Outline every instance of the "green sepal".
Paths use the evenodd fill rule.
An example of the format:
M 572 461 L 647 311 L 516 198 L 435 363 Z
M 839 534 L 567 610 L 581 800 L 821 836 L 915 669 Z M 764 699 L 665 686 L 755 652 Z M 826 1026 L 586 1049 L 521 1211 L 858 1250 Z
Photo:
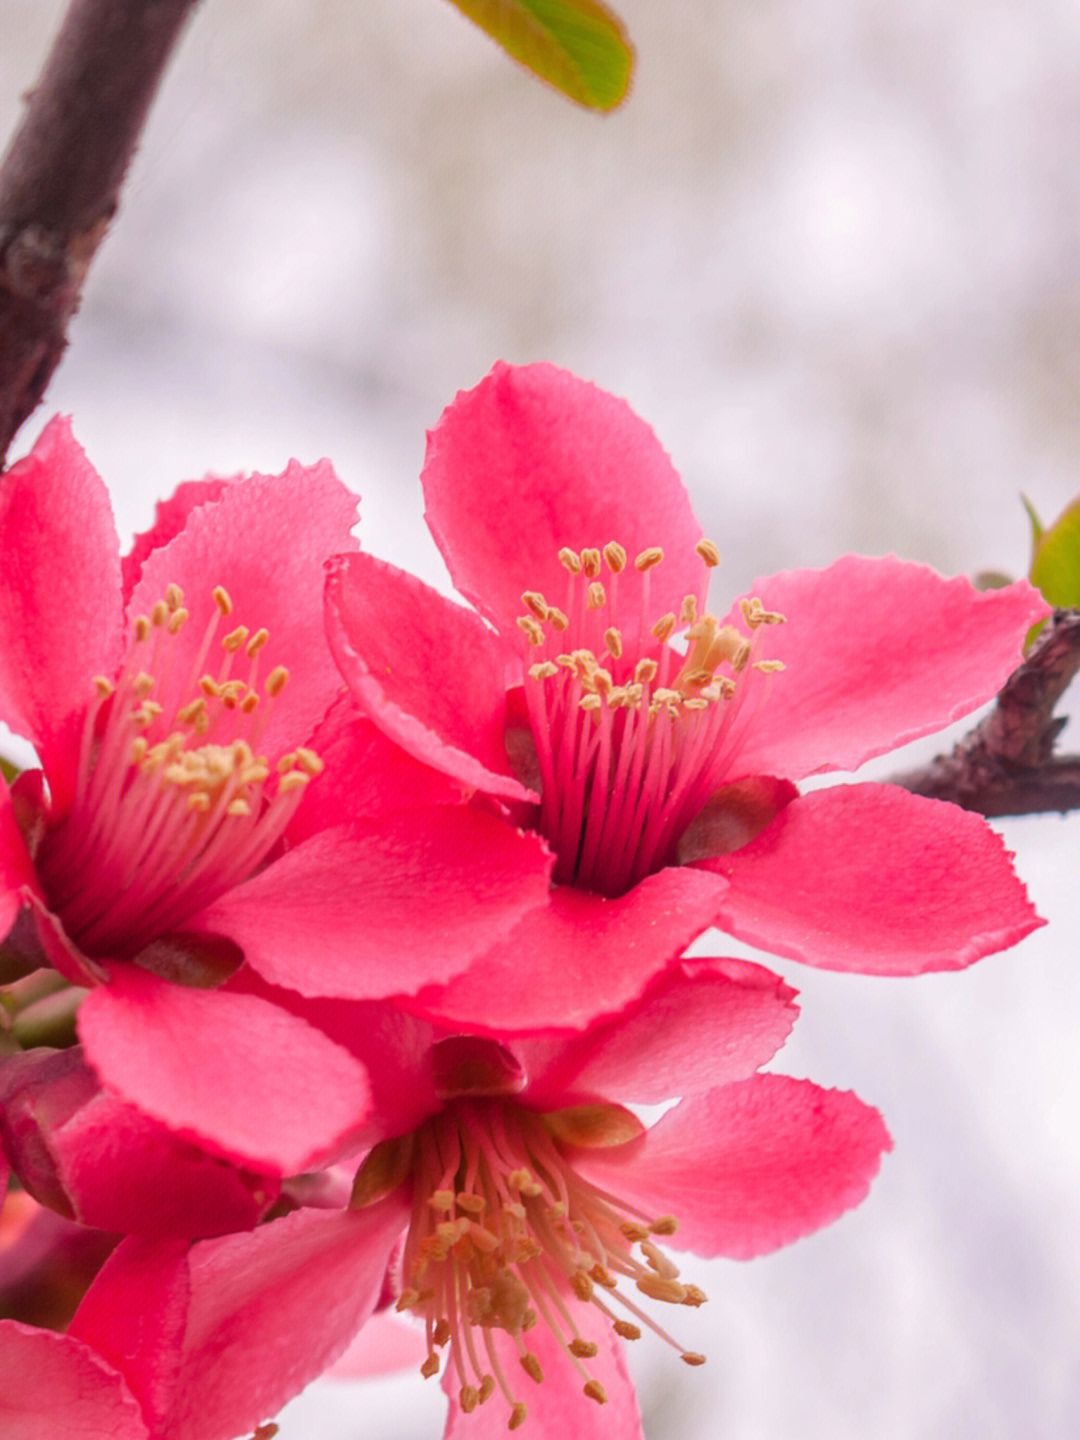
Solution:
M 598 0 L 450 0 L 456 7 L 500 44 L 515 59 L 577 103 L 603 112 L 615 108 L 628 93 L 635 58 L 626 30 L 617 16 Z
M 1080 497 L 1072 502 L 1049 527 L 1036 529 L 1033 518 L 1034 551 L 1029 578 L 1048 602 L 1056 607 L 1067 608 L 1080 606 Z M 1029 515 L 1034 515 L 1028 505 Z

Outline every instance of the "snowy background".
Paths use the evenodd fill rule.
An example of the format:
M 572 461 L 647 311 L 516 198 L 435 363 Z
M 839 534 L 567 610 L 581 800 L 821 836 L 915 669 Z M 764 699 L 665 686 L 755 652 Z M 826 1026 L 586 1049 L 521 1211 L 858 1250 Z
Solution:
M 1022 490 L 1049 521 L 1080 488 L 1080 9 L 1075 0 L 671 0 L 618 0 L 639 49 L 638 83 L 624 111 L 603 120 L 579 111 L 517 70 L 442 0 L 205 0 L 171 71 L 51 393 L 112 488 L 122 532 L 142 527 L 179 478 L 329 457 L 361 496 L 364 545 L 441 583 L 444 573 L 422 524 L 418 479 L 426 426 L 496 360 L 552 359 L 627 397 L 666 444 L 723 559 L 716 603 L 774 568 L 826 562 L 845 549 L 899 552 L 951 572 L 1026 567 Z M 1080 820 L 1038 817 L 1001 826 L 1049 927 L 968 973 L 905 982 L 833 976 L 777 965 L 801 989 L 806 1012 L 776 1067 L 856 1091 L 883 1110 L 897 1144 L 866 1204 L 828 1230 L 763 1261 L 688 1266 L 712 1301 L 678 1330 L 710 1363 L 691 1373 L 659 1347 L 636 1354 L 648 1440 L 1073 1440 L 1080 1430 L 1080 919 L 1075 891 Z M 285 1412 L 281 1440 L 410 1440 L 439 1434 L 441 1395 L 412 1375 L 364 1388 L 319 1384 Z M 0 128 L 8 134 L 63 7 L 58 0 L 0 0 Z M 42 422 L 35 416 L 15 446 L 26 449 Z

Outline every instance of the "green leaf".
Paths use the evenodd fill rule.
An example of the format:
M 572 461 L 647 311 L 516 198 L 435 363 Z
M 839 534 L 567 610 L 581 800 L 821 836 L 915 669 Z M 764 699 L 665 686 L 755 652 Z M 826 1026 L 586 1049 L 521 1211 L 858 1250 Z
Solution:
M 1031 580 L 1049 603 L 1057 607 L 1080 607 L 1080 497 L 1071 503 L 1052 525 L 1042 531 L 1036 542 L 1030 573 Z
M 515 59 L 581 105 L 600 110 L 611 110 L 627 96 L 634 59 L 628 36 L 619 18 L 598 0 L 451 0 L 463 13 L 496 40 Z
M 1033 506 L 1026 496 L 1020 495 L 1021 502 L 1028 516 L 1032 532 L 1032 558 L 1044 533 L 1044 527 Z

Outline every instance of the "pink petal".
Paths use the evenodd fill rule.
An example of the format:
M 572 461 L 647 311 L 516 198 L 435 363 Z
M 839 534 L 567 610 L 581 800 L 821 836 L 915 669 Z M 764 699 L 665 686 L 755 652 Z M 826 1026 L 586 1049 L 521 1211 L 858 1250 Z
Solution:
M 261 1182 L 175 1136 L 165 1126 L 105 1092 L 99 1093 L 46 1138 L 65 1192 L 71 1198 L 76 1218 L 85 1225 L 117 1234 L 180 1235 L 197 1238 L 252 1228 L 274 1202 L 279 1186 L 269 1178 Z
M 390 1255 L 405 1223 L 408 1209 L 398 1195 L 360 1212 L 301 1210 L 248 1233 L 200 1243 L 183 1256 L 170 1249 L 127 1240 L 114 1253 L 85 1298 L 71 1327 L 117 1363 L 132 1387 L 163 1418 L 155 1432 L 172 1440 L 233 1440 L 273 1414 L 342 1352 L 379 1299 Z
M 154 523 L 150 530 L 136 534 L 130 552 L 122 557 L 123 591 L 125 605 L 129 599 L 140 576 L 143 564 L 152 551 L 166 544 L 183 529 L 192 510 L 198 506 L 218 498 L 227 486 L 243 478 L 238 475 L 228 478 L 211 478 L 180 483 L 170 498 L 156 502 Z
M 283 1174 L 299 1173 L 330 1151 L 366 1118 L 371 1101 L 366 1073 L 350 1055 L 303 1021 L 257 996 L 192 989 L 162 981 L 131 966 L 118 966 L 111 984 L 89 993 L 79 1010 L 78 1028 L 89 1059 L 105 1085 L 174 1132 L 238 1163 Z
M 394 1195 L 361 1212 L 299 1211 L 252 1233 L 197 1245 L 191 1254 L 192 1304 L 185 1344 L 185 1357 L 170 1440 L 230 1440 L 276 1412 L 341 1354 L 373 1309 L 382 1292 L 387 1263 L 409 1213 L 400 1195 Z
M 523 1341 L 539 1362 L 544 1378 L 539 1384 L 521 1370 L 516 1345 L 503 1330 L 487 1331 L 517 1401 L 525 1404 L 527 1411 L 524 1433 L 543 1440 L 571 1437 L 575 1440 L 641 1440 L 641 1423 L 633 1387 L 625 1365 L 621 1343 L 602 1319 L 590 1328 L 590 1309 L 567 1296 L 584 1338 L 598 1344 L 598 1354 L 583 1363 L 590 1377 L 601 1384 L 608 1400 L 601 1404 L 583 1394 L 583 1382 L 574 1365 L 542 1321 L 526 1333 Z M 458 1387 L 452 1372 L 446 1372 L 442 1384 L 452 1400 L 444 1440 L 503 1440 L 507 1433 L 508 1407 L 500 1390 L 496 1389 L 489 1399 L 470 1414 L 463 1413 L 456 1399 Z
M 286 835 L 293 845 L 317 832 L 358 820 L 441 804 L 461 803 L 462 788 L 444 775 L 419 762 L 384 735 L 370 719 L 360 714 L 351 695 L 344 693 L 310 741 L 326 769 L 308 788 Z
M 426 1357 L 427 1349 L 422 1330 L 399 1320 L 390 1311 L 371 1315 L 346 1351 L 324 1374 L 324 1378 L 338 1380 L 357 1380 L 419 1367 Z
M 38 890 L 34 868 L 15 817 L 11 793 L 4 778 L 0 775 L 0 938 L 7 935 L 23 905 L 25 889 Z
M 459 393 L 429 436 L 423 479 L 428 524 L 450 570 L 455 586 L 506 634 L 513 634 L 524 590 L 540 591 L 553 605 L 562 606 L 568 578 L 557 558 L 560 547 L 598 548 L 615 539 L 631 556 L 659 544 L 668 558 L 649 574 L 650 615 L 644 618 L 645 628 L 666 611 L 678 611 L 685 593 L 703 599 L 707 575 L 693 548 L 702 535 L 683 486 L 652 430 L 623 401 L 547 363 L 514 368 L 500 362 L 474 390 Z M 619 577 L 619 623 L 628 639 L 635 635 L 634 619 L 642 607 L 642 577 L 632 566 Z
M 670 966 L 617 1016 L 599 1022 L 563 1041 L 520 1041 L 515 1048 L 525 1061 L 529 1079 L 529 1104 L 539 1108 L 555 1108 L 591 1096 L 618 1098 L 623 1103 L 659 1104 L 678 1094 L 696 1093 L 748 1076 L 772 1057 L 788 1037 L 799 1008 L 793 1002 L 795 992 L 767 969 L 741 960 L 714 960 L 707 966 L 688 962 Z
M 965 715 L 996 693 L 1021 658 L 1028 627 L 1048 612 L 1044 601 L 1025 580 L 999 590 L 979 592 L 963 577 L 945 579 L 927 567 L 895 559 L 845 556 L 826 569 L 786 572 L 756 581 L 753 591 L 768 609 L 785 614 L 787 623 L 763 628 L 754 657 L 782 660 L 787 670 L 754 687 L 764 698 L 734 716 L 730 737 L 734 748 L 733 777 L 763 772 L 798 778 L 831 769 L 853 769 L 871 757 L 936 730 Z
M 536 798 L 511 773 L 505 745 L 507 679 L 514 657 L 505 644 L 474 613 L 444 598 L 414 577 L 365 553 L 336 557 L 328 568 L 326 599 L 327 635 L 342 675 L 361 707 L 390 738 L 424 764 L 435 766 L 467 788 L 516 799 Z
M 493 815 L 467 807 L 437 807 L 314 835 L 256 877 L 229 893 L 197 918 L 195 928 L 222 931 L 242 946 L 249 963 L 268 981 L 306 994 L 359 999 L 406 993 L 457 974 L 507 934 L 525 913 L 545 903 L 552 860 L 536 836 L 516 831 Z
M 137 1440 L 151 1440 L 140 1414 L 140 1409 L 121 1376 L 76 1339 L 6 1320 L 0 1320 L 0 1371 L 6 1378 L 0 1389 L 0 1431 L 6 1440 Z
M 130 1236 L 112 1253 L 85 1294 L 68 1328 L 69 1335 L 88 1344 L 123 1376 L 139 1402 L 153 1437 L 170 1434 L 167 1424 L 180 1376 L 192 1294 L 187 1242 L 179 1239 L 154 1242 Z
M 773 1250 L 829 1223 L 863 1199 L 891 1142 L 880 1115 L 851 1093 L 823 1089 L 807 1081 L 766 1073 L 682 1101 L 659 1121 L 623 1162 L 614 1151 L 578 1151 L 577 1169 L 651 1215 L 674 1214 L 680 1224 L 674 1244 L 704 1255 L 746 1259 Z
M 717 924 L 746 942 L 824 968 L 882 974 L 910 974 L 964 967 L 985 955 L 1010 946 L 1042 924 L 1012 868 L 1010 853 L 981 817 L 948 804 L 915 796 L 892 785 L 839 785 L 810 793 L 791 803 L 758 838 L 742 849 L 704 864 L 727 878 L 731 887 L 720 900 Z
M 282 664 L 289 670 L 290 682 L 268 708 L 259 748 L 273 756 L 306 742 L 340 689 L 340 679 L 322 635 L 323 562 L 329 554 L 356 548 L 350 532 L 356 517 L 356 502 L 325 461 L 309 468 L 293 461 L 280 477 L 255 476 L 225 488 L 217 499 L 190 509 L 183 529 L 167 544 L 154 549 L 146 558 L 129 606 L 129 615 L 147 613 L 172 582 L 181 586 L 190 618 L 174 641 L 177 672 L 194 663 L 208 623 L 215 610 L 211 591 L 220 584 L 228 591 L 234 605 L 226 629 L 242 625 L 269 630 L 263 674 Z M 171 698 L 164 690 L 154 695 L 164 703 Z M 206 667 L 216 670 L 217 660 L 212 657 Z
M 107 490 L 75 441 L 66 418 L 49 422 L 30 454 L 0 477 L 0 530 L 4 537 L 4 563 L 0 570 L 0 717 L 17 733 L 32 740 L 49 777 L 54 807 L 62 814 L 70 800 L 82 712 L 93 695 L 93 676 L 112 672 L 120 652 L 122 625 L 118 544 Z
M 504 1032 L 558 1032 L 584 1028 L 598 1016 L 615 1013 L 640 993 L 645 984 L 713 922 L 720 899 L 712 877 L 690 868 L 662 870 L 615 900 L 565 887 L 553 887 L 548 905 L 527 913 L 511 933 L 463 975 L 441 989 L 422 992 L 414 1008 L 443 1024 L 459 1023 L 473 1031 L 499 1036 Z
M 357 1134 L 357 1147 L 412 1130 L 443 1106 L 435 1090 L 431 1051 L 438 1034 L 429 1023 L 404 1011 L 396 1001 L 362 1001 L 302 998 L 287 991 L 271 991 L 248 966 L 229 982 L 229 989 L 272 993 L 281 1004 L 308 1021 L 356 1057 L 367 1072 L 372 1094 L 371 1114 Z

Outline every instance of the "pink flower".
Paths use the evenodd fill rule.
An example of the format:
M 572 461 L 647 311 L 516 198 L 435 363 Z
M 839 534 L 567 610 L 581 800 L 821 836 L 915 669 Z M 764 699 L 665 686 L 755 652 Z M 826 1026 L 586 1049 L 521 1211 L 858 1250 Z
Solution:
M 710 924 L 777 954 L 836 969 L 900 975 L 961 966 L 1022 939 L 1039 922 L 997 836 L 976 816 L 881 783 L 844 785 L 799 794 L 795 781 L 829 770 L 847 769 L 964 715 L 992 695 L 1018 661 L 1025 633 L 1046 607 L 1026 581 L 988 594 L 897 558 L 844 557 L 824 571 L 799 570 L 762 579 L 721 619 L 705 610 L 708 579 L 719 553 L 702 535 L 680 481 L 654 435 L 625 403 L 549 365 L 498 366 L 475 390 L 459 394 L 430 435 L 423 479 L 429 525 L 470 611 L 367 553 L 332 561 L 327 590 L 327 630 L 343 676 L 381 730 L 417 758 L 486 796 L 542 835 L 555 854 L 553 895 L 458 983 L 424 993 L 428 1013 L 512 1028 L 582 1017 L 602 992 L 615 1005 Z M 550 983 L 520 956 L 546 954 Z
M 281 476 L 184 484 L 122 560 L 105 487 L 61 420 L 54 420 L 29 455 L 0 479 L 5 562 L 0 575 L 0 718 L 33 742 L 41 764 L 0 789 L 0 926 L 6 959 L 28 970 L 48 962 L 87 994 L 77 1024 L 87 1059 L 110 1092 L 219 1156 L 269 1172 L 295 1174 L 339 1145 L 369 1105 L 368 1078 L 352 1057 L 301 1018 L 228 980 L 243 962 L 273 983 L 286 983 L 291 969 L 349 973 L 361 993 L 380 995 L 448 978 L 546 895 L 549 863 L 534 840 L 464 806 L 346 706 L 322 627 L 323 562 L 329 552 L 352 549 L 356 502 L 325 462 L 307 469 L 294 461 Z
M 814 1230 L 862 1199 L 890 1142 L 879 1115 L 852 1096 L 756 1069 L 783 1043 L 794 1018 L 793 994 L 775 975 L 742 961 L 673 966 L 636 1001 L 571 1038 L 550 1035 L 506 1044 L 439 1031 L 386 1004 L 324 1006 L 322 1018 L 351 1039 L 378 1079 L 382 1131 L 360 1167 L 348 1210 L 300 1210 L 248 1233 L 183 1248 L 126 1239 L 106 1264 L 70 1326 L 65 1364 L 110 1366 L 140 1404 L 150 1435 L 166 1440 L 224 1440 L 253 1428 L 338 1356 L 370 1314 L 389 1304 L 423 1322 L 423 1374 L 440 1373 L 450 1398 L 449 1437 L 496 1435 L 527 1420 L 534 1436 L 641 1434 L 621 1346 L 651 1328 L 689 1365 L 704 1359 L 678 1341 L 680 1315 L 706 1298 L 667 1253 L 675 1245 L 700 1254 L 750 1258 Z M 648 1130 L 623 1102 L 655 1103 L 681 1092 L 684 1098 Z M 68 1412 L 53 1412 L 60 1430 Z

